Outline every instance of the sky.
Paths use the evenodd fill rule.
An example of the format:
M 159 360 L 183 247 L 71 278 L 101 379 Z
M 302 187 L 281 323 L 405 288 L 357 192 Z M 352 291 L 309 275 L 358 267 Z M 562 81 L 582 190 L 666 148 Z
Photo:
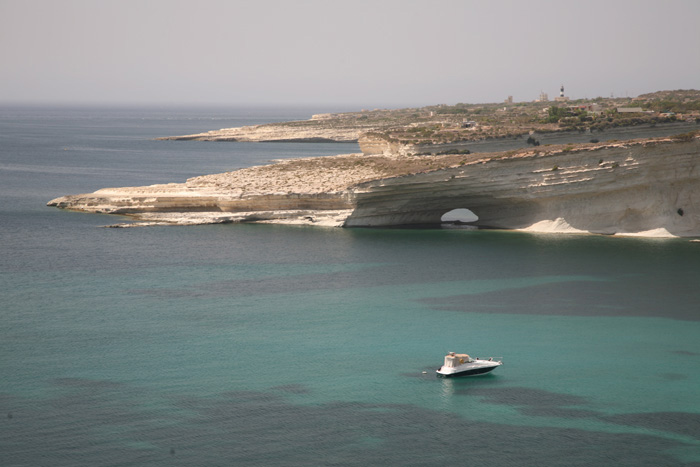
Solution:
M 424 0 L 29 0 L 0 0 L 0 104 L 141 105 L 221 105 L 225 106 L 288 105 L 344 106 L 347 110 L 384 107 L 392 108 L 438 104 L 500 102 L 512 95 L 515 102 L 537 100 L 541 91 L 554 98 L 562 84 L 570 98 L 631 97 L 658 90 L 700 89 L 700 0 Z

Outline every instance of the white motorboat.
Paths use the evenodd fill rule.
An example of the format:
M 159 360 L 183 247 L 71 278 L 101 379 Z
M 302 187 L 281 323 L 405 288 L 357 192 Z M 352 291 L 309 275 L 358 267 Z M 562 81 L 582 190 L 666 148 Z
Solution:
M 495 369 L 503 364 L 501 360 L 492 357 L 487 360 L 470 357 L 468 354 L 458 354 L 454 352 L 449 352 L 445 357 L 443 366 L 437 370 L 437 376 L 442 377 L 473 376 L 485 374 Z

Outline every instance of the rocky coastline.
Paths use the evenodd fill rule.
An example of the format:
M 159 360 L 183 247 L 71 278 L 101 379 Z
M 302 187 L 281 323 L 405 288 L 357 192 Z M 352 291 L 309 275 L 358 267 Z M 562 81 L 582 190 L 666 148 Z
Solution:
M 454 209 L 468 208 L 479 217 L 471 225 L 483 228 L 516 229 L 543 232 L 583 232 L 603 234 L 692 237 L 700 236 L 700 139 L 696 132 L 669 137 L 640 139 L 617 142 L 556 145 L 503 152 L 464 155 L 454 154 L 426 156 L 390 154 L 368 156 L 361 154 L 281 161 L 275 164 L 192 178 L 183 183 L 141 187 L 104 189 L 88 194 L 64 196 L 50 201 L 48 205 L 71 210 L 126 215 L 138 225 L 167 224 L 181 225 L 238 222 L 267 222 L 349 227 L 440 224 L 442 214 Z

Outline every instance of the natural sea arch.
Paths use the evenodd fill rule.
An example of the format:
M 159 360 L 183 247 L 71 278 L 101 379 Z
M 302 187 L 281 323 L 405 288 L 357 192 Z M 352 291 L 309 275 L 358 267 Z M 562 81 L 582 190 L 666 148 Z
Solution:
M 466 208 L 459 208 L 448 211 L 441 216 L 441 222 L 446 223 L 469 223 L 477 221 L 480 218 L 470 210 Z

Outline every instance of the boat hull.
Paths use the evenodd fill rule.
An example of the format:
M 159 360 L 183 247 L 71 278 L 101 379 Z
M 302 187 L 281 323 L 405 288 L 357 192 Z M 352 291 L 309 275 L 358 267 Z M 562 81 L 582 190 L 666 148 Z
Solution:
M 455 377 L 474 376 L 482 375 L 488 373 L 492 371 L 496 368 L 502 364 L 496 363 L 492 365 L 477 366 L 469 368 L 465 368 L 461 369 L 460 368 L 450 369 L 450 371 L 445 371 L 444 368 L 440 368 L 437 372 L 437 376 L 445 378 Z

